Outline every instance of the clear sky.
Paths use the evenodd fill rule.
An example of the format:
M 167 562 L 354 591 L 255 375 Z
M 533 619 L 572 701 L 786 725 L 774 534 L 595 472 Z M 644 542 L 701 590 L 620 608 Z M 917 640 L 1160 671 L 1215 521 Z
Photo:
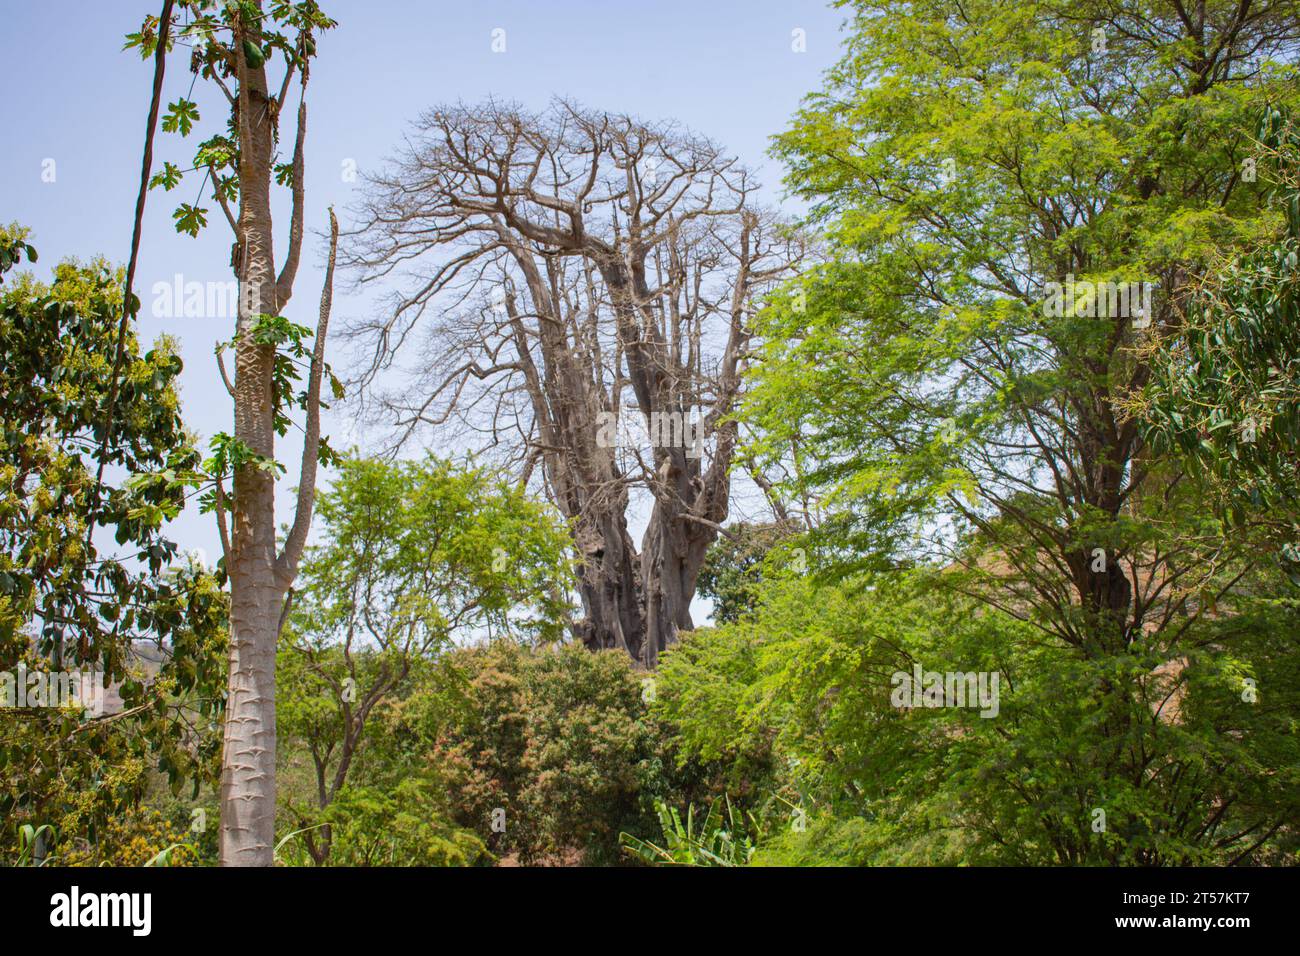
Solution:
M 325 0 L 323 7 L 340 25 L 320 40 L 310 86 L 306 171 L 308 241 L 288 317 L 314 328 L 321 281 L 326 207 L 333 203 L 347 229 L 347 209 L 361 183 L 342 175 L 351 162 L 363 173 L 382 163 L 416 114 L 439 103 L 500 98 L 540 109 L 555 95 L 649 120 L 675 120 L 719 143 L 760 174 L 770 203 L 781 203 L 780 166 L 766 156 L 769 141 L 838 56 L 843 11 L 816 0 L 348 0 Z M 122 38 L 162 4 L 111 0 L 0 0 L 0 71 L 6 93 L 0 118 L 0 221 L 28 225 L 39 254 L 38 277 L 61 258 L 103 255 L 122 264 L 127 257 L 153 66 L 122 48 Z M 175 233 L 170 214 L 178 201 L 194 202 L 200 180 L 193 174 L 173 193 L 150 192 L 136 290 L 142 301 L 141 338 L 147 343 L 164 331 L 179 339 L 185 364 L 181 387 L 186 421 L 204 438 L 232 428 L 231 405 L 217 377 L 212 345 L 233 333 L 231 321 L 154 316 L 152 290 L 156 282 L 229 282 L 231 234 L 208 192 L 209 226 L 197 240 Z M 191 508 L 172 531 L 184 548 L 203 548 L 211 562 L 220 554 L 212 519 Z M 197 133 L 204 138 L 224 126 L 224 100 L 200 81 L 194 90 L 203 117 Z M 154 171 L 167 159 L 188 168 L 195 141 L 158 134 Z M 166 101 L 185 95 L 192 82 L 183 50 L 177 49 L 168 61 Z M 288 521 L 298 450 L 286 442 L 277 455 L 291 467 L 279 497 L 278 521 Z M 339 289 L 333 313 L 336 326 L 369 308 L 369 302 Z M 366 437 L 327 421 L 336 448 L 366 444 Z M 493 53 L 492 34 L 504 29 L 506 52 Z M 793 50 L 795 30 L 803 31 L 805 52 Z M 277 255 L 283 255 L 288 229 L 279 230 Z M 346 357 L 332 349 L 331 360 L 343 366 Z M 287 224 L 287 208 L 279 209 L 277 223 Z

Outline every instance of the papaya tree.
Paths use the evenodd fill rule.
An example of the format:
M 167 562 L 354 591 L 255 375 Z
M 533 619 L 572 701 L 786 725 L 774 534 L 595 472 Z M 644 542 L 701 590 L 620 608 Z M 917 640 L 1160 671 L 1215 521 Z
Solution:
M 337 226 L 331 210 L 331 248 L 315 334 L 284 316 L 297 279 L 304 232 L 304 151 L 307 126 L 307 91 L 317 35 L 335 26 L 314 1 L 180 0 L 161 17 L 149 17 L 126 42 L 147 57 L 176 38 L 189 45 L 191 73 L 217 87 L 229 108 L 223 130 L 199 143 L 188 171 L 168 161 L 150 183 L 169 192 L 187 175 L 200 175 L 234 236 L 231 263 L 240 288 L 234 337 L 218 349 L 218 368 L 234 407 L 234 434 L 218 433 L 212 440 L 205 506 L 215 511 L 230 588 L 230 652 L 221 792 L 220 858 L 223 865 L 272 865 L 276 793 L 275 648 L 312 516 L 317 464 L 332 454 L 320 435 L 321 381 L 328 376 L 336 393 L 340 388 L 323 361 L 329 316 Z M 287 433 L 294 409 L 302 410 L 304 438 L 295 514 L 283 545 L 277 541 L 274 496 L 277 477 L 286 469 L 275 460 L 275 439 Z M 271 196 L 276 184 L 290 190 L 291 204 L 287 252 L 277 266 Z M 163 131 L 189 136 L 201 120 L 197 106 L 187 95 L 170 103 L 163 118 Z M 174 213 L 177 230 L 195 236 L 207 223 L 207 208 L 181 203 Z M 290 160 L 279 162 L 281 122 L 296 85 L 297 103 Z M 221 356 L 228 347 L 233 353 L 233 381 Z M 300 389 L 301 369 L 306 369 L 305 388 Z

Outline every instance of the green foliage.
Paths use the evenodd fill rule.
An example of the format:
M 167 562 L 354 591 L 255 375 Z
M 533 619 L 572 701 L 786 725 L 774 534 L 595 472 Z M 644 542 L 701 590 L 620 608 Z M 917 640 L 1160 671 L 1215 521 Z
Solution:
M 292 322 L 282 316 L 258 314 L 250 325 L 248 333 L 255 343 L 276 348 L 272 377 L 274 424 L 277 434 L 284 436 L 292 423 L 286 411 L 291 408 L 306 409 L 308 398 L 305 388 L 295 394 L 294 386 L 301 378 L 300 369 L 309 369 L 313 352 L 309 344 L 314 334 L 310 328 Z M 337 400 L 344 396 L 343 385 L 326 362 L 322 367 L 325 380 L 329 382 L 333 397 Z M 337 458 L 322 438 L 321 464 L 337 464 Z M 226 346 L 235 346 L 235 340 L 217 348 L 219 352 Z M 328 404 L 321 402 L 321 408 L 329 408 Z
M 284 436 L 292 425 L 291 410 L 307 410 L 309 398 L 306 388 L 295 390 L 303 371 L 310 369 L 313 353 L 311 342 L 313 331 L 282 316 L 259 314 L 254 316 L 247 333 L 255 343 L 274 349 L 271 386 L 272 392 L 273 427 L 278 435 Z M 215 484 L 240 469 L 253 466 L 277 476 L 285 471 L 284 465 L 276 460 L 255 454 L 244 442 L 224 432 L 217 432 L 210 441 L 211 456 L 203 462 L 202 473 L 195 479 L 210 486 L 201 499 L 204 512 L 224 507 L 229 510 L 233 503 L 227 498 L 221 502 L 215 490 Z M 329 443 L 328 436 L 320 436 L 318 463 L 329 466 L 338 465 L 341 460 Z M 344 387 L 327 362 L 322 364 L 322 374 L 335 400 L 344 397 Z M 237 337 L 217 345 L 216 352 L 218 356 L 237 345 Z M 329 408 L 328 403 L 321 401 L 320 408 Z
M 619 857 L 618 835 L 622 830 L 640 834 L 645 828 L 644 811 L 659 777 L 653 726 L 646 713 L 641 684 L 625 655 L 612 651 L 593 654 L 576 645 L 534 652 L 500 640 L 488 646 L 459 650 L 448 657 L 446 667 L 463 677 L 464 707 L 440 734 L 433 760 L 446 777 L 458 823 L 480 834 L 496 856 L 516 853 L 524 863 L 560 858 L 568 851 L 580 850 L 586 863 L 616 862 Z M 492 831 L 493 820 L 504 821 L 504 830 Z
M 196 103 L 183 98 L 169 105 L 165 114 L 162 119 L 162 127 L 164 132 L 173 133 L 178 132 L 183 136 L 187 136 L 191 131 L 195 122 L 200 119 Z
M 285 743 L 281 758 L 285 829 L 304 830 L 299 841 L 310 852 L 330 842 L 330 864 L 467 865 L 512 856 L 527 864 L 581 860 L 592 864 L 622 862 L 618 834 L 647 835 L 654 828 L 653 799 L 672 788 L 659 749 L 661 728 L 647 712 L 642 683 L 623 654 L 591 654 L 578 645 L 533 651 L 508 638 L 415 659 L 400 684 L 375 704 L 345 783 L 321 809 L 313 806 L 321 781 L 313 761 L 320 754 L 335 762 L 350 721 L 366 699 L 369 678 L 380 665 L 381 655 L 352 651 L 359 689 L 353 709 L 341 707 L 337 683 L 348 668 L 341 655 L 286 653 L 281 656 L 286 700 L 280 714 Z M 323 780 L 328 790 L 336 763 Z
M 54 861 L 54 857 L 44 856 L 37 858 L 38 848 L 43 840 L 53 841 L 56 835 L 54 829 L 47 824 L 37 827 L 30 824 L 23 824 L 18 827 L 18 851 L 15 865 L 19 867 L 50 865 Z
M 173 213 L 176 231 L 195 237 L 207 224 L 207 209 L 186 203 L 180 203 Z
M 1239 163 L 1252 152 L 1253 116 L 1261 97 L 1296 98 L 1293 71 L 1261 69 L 1239 84 L 1207 84 L 1188 70 L 1176 51 L 1183 44 L 1102 6 L 1067 10 L 1056 2 L 953 4 L 867 0 L 854 4 L 848 53 L 775 144 L 793 190 L 810 204 L 831 242 L 831 259 L 775 300 L 761 324 L 767 345 L 747 414 L 760 433 L 755 450 L 775 459 L 797 446 L 799 491 L 820 497 L 833 514 L 821 540 L 846 566 L 883 567 L 882 556 L 926 553 L 914 533 L 927 522 L 977 523 L 1027 490 L 1073 483 L 1090 442 L 1107 442 L 1106 455 L 1126 454 L 1128 438 L 1073 419 L 1113 402 L 1142 377 L 1130 352 L 1144 338 L 1125 316 L 1045 311 L 1045 284 L 1054 281 L 1151 281 L 1160 284 L 1155 329 L 1168 317 L 1168 295 L 1190 264 L 1202 262 L 1223 244 L 1270 235 L 1275 217 L 1261 205 L 1262 184 L 1240 182 Z M 1094 27 L 1108 37 L 1104 56 L 1090 50 Z M 1083 519 L 1068 500 L 1061 521 Z M 1277 51 L 1281 41 L 1260 38 L 1261 50 Z
M 196 849 L 191 841 L 196 836 L 188 831 L 189 819 L 179 820 L 170 818 L 154 806 L 136 806 L 114 815 L 97 835 L 95 841 L 69 847 L 58 859 L 59 866 L 125 866 L 168 867 L 193 865 L 197 860 Z
M 37 255 L 35 248 L 25 241 L 28 231 L 12 223 L 10 226 L 0 230 L 0 284 L 3 284 L 3 275 L 19 263 L 24 254 L 29 263 L 36 263 Z
M 881 864 L 881 840 L 873 831 L 873 824 L 862 817 L 840 818 L 827 814 L 810 821 L 804 830 L 783 829 L 757 851 L 751 862 L 756 866 L 868 866 Z M 943 859 L 938 856 L 929 859 Z M 925 859 L 915 861 L 925 863 Z
M 346 787 L 322 817 L 331 827 L 333 838 L 331 864 L 350 866 L 468 866 L 480 861 L 486 853 L 483 844 L 473 833 L 457 827 L 448 820 L 442 798 L 432 781 L 418 777 L 406 777 L 391 787 Z
M 764 782 L 770 774 L 770 739 L 763 728 L 746 719 L 753 685 L 758 678 L 760 641 L 750 629 L 742 627 L 699 628 L 664 657 L 656 676 L 655 716 L 670 727 L 673 740 L 679 747 L 676 758 L 679 768 L 693 758 L 708 763 L 726 765 L 729 791 L 744 793 L 752 789 L 754 778 Z
M 0 292 L 0 672 L 93 670 L 118 687 L 125 712 L 109 721 L 64 708 L 0 712 L 0 814 L 13 823 L 52 824 L 64 841 L 91 840 L 110 817 L 138 803 L 144 791 L 147 765 L 164 772 L 174 788 L 212 778 L 220 745 L 217 732 L 224 682 L 226 602 L 216 579 L 200 567 L 177 562 L 177 547 L 164 535 L 164 526 L 184 505 L 184 485 L 199 458 L 183 427 L 175 385 L 182 364 L 166 339 L 142 356 L 133 333 L 126 340 L 112 440 L 103 448 L 104 419 L 122 302 L 122 276 L 100 261 L 85 267 L 68 261 L 58 266 L 48 287 L 23 274 Z M 161 668 L 150 680 L 142 673 L 134 652 L 147 643 L 165 650 Z M 26 246 L 21 229 L 0 230 L 7 264 Z M 0 853 L 12 850 L 13 827 L 0 834 Z
M 793 536 L 793 530 L 779 523 L 755 524 L 741 522 L 732 525 L 709 549 L 697 579 L 697 593 L 713 602 L 712 619 L 717 623 L 730 623 L 754 608 L 764 562 L 773 549 Z
M 728 867 L 748 864 L 754 853 L 755 845 L 750 833 L 758 827 L 752 817 L 748 819 L 733 807 L 729 799 L 719 797 L 711 804 L 703 822 L 696 826 L 694 805 L 688 805 L 684 821 L 675 808 L 669 807 L 661 800 L 655 800 L 655 808 L 663 833 L 663 847 L 623 832 L 619 840 L 627 853 L 638 860 L 653 865 L 716 866 Z M 726 813 L 721 812 L 724 804 Z
M 1030 625 L 955 595 L 930 573 L 917 571 L 828 586 L 804 578 L 769 583 L 756 615 L 714 633 L 690 634 L 664 658 L 659 706 L 675 700 L 720 716 L 722 741 L 738 726 L 762 726 L 774 741 L 777 789 L 795 809 L 787 821 L 769 817 L 755 862 L 823 865 L 954 864 L 1083 865 L 1224 864 L 1240 861 L 1294 863 L 1300 844 L 1291 822 L 1300 810 L 1300 755 L 1293 729 L 1300 700 L 1300 670 L 1288 645 L 1300 622 L 1295 601 L 1243 596 L 1223 606 L 1215 619 L 1189 623 L 1196 649 L 1179 655 L 1157 646 L 1083 661 L 1063 642 L 1045 641 Z M 998 672 L 998 714 L 984 718 L 976 707 L 900 708 L 892 698 L 896 672 L 911 673 L 915 664 L 927 671 Z M 747 644 L 758 659 L 744 687 L 707 676 L 726 664 L 736 644 Z M 684 750 L 703 756 L 718 743 L 699 732 L 682 736 Z M 1121 771 L 1130 749 L 1145 755 L 1138 774 Z M 1105 830 L 1095 830 L 1098 809 L 1105 812 Z M 693 658 L 690 667 L 673 667 L 681 655 Z M 724 663 L 707 666 L 715 652 Z
M 448 680 L 436 662 L 454 639 L 490 635 L 549 642 L 560 635 L 568 608 L 562 597 L 567 571 L 568 537 L 554 515 L 490 472 L 463 468 L 435 458 L 397 463 L 349 456 L 318 504 L 321 542 L 307 551 L 288 635 L 279 653 L 278 672 L 282 688 L 277 717 L 287 763 L 309 757 L 311 782 L 285 791 L 291 825 L 304 829 L 302 841 L 315 859 L 336 861 L 335 852 L 359 864 L 400 862 L 409 865 L 473 862 L 483 847 L 449 824 L 436 769 L 427 764 L 427 753 L 453 707 L 446 699 Z M 388 826 L 376 831 L 374 822 L 391 813 Z
M 315 36 L 334 27 L 336 22 L 324 14 L 315 0 L 273 0 L 263 12 L 258 4 L 247 2 L 215 3 L 210 0 L 179 0 L 174 6 L 168 44 L 169 51 L 180 35 L 192 49 L 190 71 L 230 92 L 226 84 L 236 73 L 236 57 L 242 55 L 252 69 L 262 68 L 278 50 L 286 68 L 305 73 L 316 52 Z M 199 144 L 191 168 L 184 170 L 169 161 L 149 182 L 150 188 L 174 189 L 189 172 L 196 172 L 211 182 L 217 194 L 228 204 L 237 200 L 239 193 L 239 128 L 232 116 L 227 135 L 217 135 Z M 196 103 L 183 96 L 168 105 L 161 122 L 163 132 L 187 137 L 201 119 Z M 124 49 L 137 49 L 142 59 L 153 57 L 159 43 L 160 23 L 157 15 L 148 15 L 138 31 L 127 34 Z M 177 231 L 195 237 L 207 224 L 207 209 L 180 202 L 173 214 Z M 236 49 L 235 30 L 237 25 L 250 34 Z M 282 185 L 291 185 L 291 177 L 278 177 Z M 187 15 L 188 23 L 182 27 L 181 18 Z
M 778 794 L 816 821 L 857 860 L 1117 864 L 1293 859 L 1296 786 L 1287 736 L 1297 683 L 1273 635 L 1295 631 L 1294 610 L 1256 568 L 1255 538 L 1228 530 L 1184 477 L 1182 460 L 1147 446 L 1124 404 L 1150 382 L 1153 356 L 1177 332 L 1194 277 L 1231 250 L 1254 249 L 1278 236 L 1285 210 L 1268 203 L 1268 183 L 1242 176 L 1262 101 L 1288 115 L 1300 100 L 1293 62 L 1296 39 L 1272 17 L 1241 22 L 1237 5 L 1212 3 L 1204 32 L 1170 13 L 1105 4 L 853 1 L 846 54 L 774 146 L 828 241 L 826 260 L 772 300 L 758 322 L 765 343 L 746 409 L 756 462 L 792 476 L 783 489 L 826 515 L 808 537 L 819 579 L 765 580 L 761 607 L 708 637 L 660 698 L 678 703 L 685 754 L 716 756 L 734 727 L 774 734 Z M 901 712 L 889 704 L 888 676 L 919 661 L 927 671 L 998 672 L 1004 681 L 1001 714 L 987 720 L 959 707 Z M 1242 382 L 1273 374 L 1253 363 L 1270 349 L 1289 362 L 1287 339 L 1234 314 L 1244 341 L 1194 327 L 1226 367 L 1248 358 Z M 1242 296 L 1268 309 L 1289 303 L 1290 259 L 1267 250 L 1269 277 L 1239 286 Z M 1100 283 L 1154 283 L 1153 306 L 1144 313 L 1102 294 Z M 1235 380 L 1194 359 L 1186 367 L 1219 383 L 1182 396 L 1214 417 L 1215 389 Z M 756 645 L 756 677 L 745 691 L 717 675 L 734 670 L 736 646 Z M 1242 700 L 1246 680 L 1267 669 L 1278 711 Z M 791 854 L 822 852 L 807 827 L 775 838 Z M 691 714 L 732 709 L 715 736 Z M 1105 810 L 1108 828 L 1093 830 L 1091 811 Z M 851 834 L 838 822 L 857 817 L 866 823 Z
M 0 296 L 0 479 L 0 542 L 0 596 L 0 663 L 10 660 L 24 639 L 19 630 L 38 616 L 44 623 L 40 637 L 42 652 L 53 653 L 70 627 L 81 635 L 76 652 L 80 661 L 98 661 L 111 638 L 155 625 L 151 610 L 139 606 L 156 593 L 157 579 L 177 551 L 161 534 L 162 523 L 180 512 L 184 494 L 174 485 L 127 481 L 120 486 L 94 485 L 121 297 L 121 277 L 101 262 L 85 268 L 69 262 L 56 267 L 53 285 L 44 288 L 26 274 Z M 141 357 L 132 337 L 117 409 L 118 427 L 101 461 L 136 475 L 183 472 L 194 467 L 198 456 L 184 432 L 173 384 L 182 367 L 168 340 Z M 89 525 L 106 528 L 148 572 L 133 575 L 120 560 L 101 560 L 96 542 L 85 534 Z
M 334 484 L 318 498 L 317 513 L 324 544 L 311 548 L 303 565 L 300 612 L 295 618 L 297 632 L 316 640 L 342 641 L 358 628 L 380 646 L 433 648 L 449 639 L 456 628 L 462 633 L 511 634 L 545 642 L 559 638 L 568 608 L 561 589 L 567 572 L 567 536 L 554 514 L 491 472 L 460 467 L 441 459 L 396 462 L 350 457 L 341 462 Z
M 1181 454 L 1204 481 L 1207 498 L 1237 527 L 1264 523 L 1283 543 L 1293 543 L 1300 534 L 1300 313 L 1300 182 L 1295 171 L 1300 157 L 1300 138 L 1291 114 L 1271 106 L 1265 110 L 1258 132 L 1260 157 L 1257 173 L 1274 185 L 1269 200 L 1278 227 L 1247 250 L 1222 262 L 1199 288 L 1177 337 L 1163 344 L 1154 358 L 1156 373 L 1139 406 L 1155 446 Z M 1300 584 L 1300 555 L 1283 555 L 1293 579 Z

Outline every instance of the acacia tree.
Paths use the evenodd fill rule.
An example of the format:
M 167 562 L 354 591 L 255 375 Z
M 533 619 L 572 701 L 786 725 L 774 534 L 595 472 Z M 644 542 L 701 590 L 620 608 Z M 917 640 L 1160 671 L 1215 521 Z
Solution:
M 648 668 L 691 622 L 689 607 L 702 561 L 728 513 L 729 478 L 738 432 L 733 413 L 750 349 L 753 301 L 798 262 L 799 242 L 753 202 L 754 183 L 746 171 L 712 144 L 669 126 L 654 126 L 557 102 L 541 115 L 492 103 L 427 112 L 416 124 L 408 145 L 386 172 L 373 177 L 348 260 L 368 282 L 398 274 L 410 281 L 383 319 L 353 330 L 374 345 L 373 360 L 360 377 L 367 382 L 386 366 L 426 313 L 433 312 L 431 347 L 422 358 L 417 388 L 378 396 L 405 434 L 421 425 L 453 425 L 482 434 L 530 479 L 540 464 L 540 484 L 571 524 L 584 617 L 574 630 L 590 648 L 620 648 Z M 628 513 L 638 499 L 648 503 L 649 517 L 639 553 L 628 529 Z M 628 440 L 628 424 L 639 424 L 643 440 Z
M 1139 346 L 1177 330 L 1196 274 L 1213 251 L 1270 231 L 1272 217 L 1261 204 L 1262 184 L 1245 175 L 1260 97 L 1294 97 L 1293 78 L 1271 62 L 1295 56 L 1295 3 L 1208 4 L 1190 12 L 1177 0 L 1148 9 L 1125 3 L 998 5 L 933 2 L 914 9 L 885 0 L 858 1 L 847 57 L 777 142 L 794 188 L 828 227 L 835 260 L 808 281 L 806 312 L 786 304 L 763 331 L 773 346 L 751 411 L 767 430 L 762 451 L 774 455 L 798 439 L 808 455 L 795 486 L 836 497 L 834 529 L 861 554 L 908 550 L 903 539 L 919 516 L 940 528 L 978 531 L 1007 573 L 994 576 L 988 599 L 1014 608 L 1041 608 L 1054 635 L 1089 654 L 1121 650 L 1220 588 L 1224 539 L 1207 526 L 1201 534 L 1139 513 L 1172 505 L 1177 477 L 1146 448 L 1140 425 L 1117 407 L 1151 378 Z M 952 535 L 930 542 L 938 558 L 977 564 L 989 557 L 947 548 Z M 1133 282 L 1152 290 L 1149 310 L 1108 293 Z
M 335 25 L 313 0 L 292 3 L 285 0 L 179 0 L 166 28 L 153 16 L 127 42 L 147 57 L 177 34 L 181 16 L 191 18 L 178 33 L 191 45 L 190 70 L 216 86 L 230 108 L 225 131 L 199 144 L 191 172 L 202 174 L 234 235 L 231 263 L 241 288 L 235 333 L 233 383 L 217 355 L 222 378 L 234 402 L 234 434 L 217 434 L 206 469 L 212 485 L 206 502 L 216 513 L 230 589 L 230 658 L 221 794 L 220 854 L 223 865 L 272 865 L 275 807 L 275 646 L 311 520 L 318 458 L 331 454 L 320 436 L 320 389 L 325 374 L 324 347 L 330 309 L 337 226 L 331 211 L 331 249 L 314 342 L 308 349 L 311 330 L 283 317 L 295 285 L 304 234 L 304 151 L 307 123 L 306 94 L 317 34 Z M 276 474 L 275 439 L 287 431 L 294 404 L 305 410 L 304 439 L 295 515 L 283 548 L 277 544 L 274 499 Z M 290 188 L 292 199 L 287 252 L 277 272 L 271 200 L 273 180 Z M 200 117 L 196 103 L 184 97 L 168 105 L 163 130 L 188 135 Z M 298 98 L 292 155 L 288 163 L 279 163 L 280 122 L 296 79 Z M 175 213 L 177 230 L 195 235 L 206 225 L 206 209 L 182 202 Z M 171 191 L 186 173 L 169 161 L 150 183 Z M 284 63 L 277 89 L 270 84 L 269 67 L 278 54 Z M 295 395 L 295 383 L 306 366 L 306 389 Z
M 1276 232 L 1277 215 L 1263 202 L 1264 184 L 1248 177 L 1259 105 L 1296 100 L 1297 6 L 1292 2 L 1030 3 L 858 0 L 846 57 L 779 140 L 792 185 L 829 229 L 834 260 L 807 281 L 807 308 L 773 307 L 761 332 L 771 345 L 751 407 L 769 455 L 802 442 L 796 488 L 824 496 L 831 515 L 818 532 L 838 564 L 929 558 L 948 569 L 932 585 L 964 591 L 1030 625 L 1045 666 L 1060 670 L 1063 703 L 1088 716 L 1062 746 L 1072 778 L 1048 783 L 1029 749 L 1009 751 L 993 772 L 1025 812 L 1047 817 L 1067 805 L 1075 835 L 1091 840 L 1087 809 L 1125 810 L 1107 832 L 1133 841 L 1150 862 L 1171 857 L 1142 840 L 1154 829 L 1192 829 L 1244 854 L 1287 824 L 1290 808 L 1271 804 L 1236 833 L 1215 832 L 1242 794 L 1225 776 L 1161 801 L 1163 779 L 1206 781 L 1204 750 L 1169 738 L 1165 727 L 1199 707 L 1197 681 L 1217 670 L 1235 684 L 1237 708 L 1253 707 L 1243 675 L 1277 658 L 1214 620 L 1240 615 L 1241 599 L 1269 587 L 1249 573 L 1256 556 L 1210 515 L 1176 461 L 1154 453 L 1120 401 L 1145 387 L 1153 372 L 1143 341 L 1177 335 L 1196 276 L 1223 250 Z M 1152 283 L 1151 309 L 1112 296 L 1120 283 Z M 1157 814 L 1144 818 L 1111 782 L 1154 797 Z

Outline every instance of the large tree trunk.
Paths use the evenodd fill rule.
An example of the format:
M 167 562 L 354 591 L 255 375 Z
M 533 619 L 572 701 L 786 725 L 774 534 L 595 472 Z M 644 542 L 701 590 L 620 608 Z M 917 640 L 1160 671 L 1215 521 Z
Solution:
M 596 520 L 579 518 L 575 524 L 574 541 L 579 560 L 577 571 L 578 585 L 584 616 L 575 626 L 576 635 L 592 650 L 621 648 L 635 659 L 640 653 L 644 628 L 644 611 L 641 582 L 637 572 L 635 551 L 622 514 L 607 513 Z
M 378 357 L 397 339 L 392 326 L 432 309 L 454 325 L 446 339 L 456 342 L 430 371 L 432 394 L 422 400 L 398 399 L 405 422 L 440 424 L 465 406 L 471 381 L 500 383 L 490 430 L 494 444 L 518 434 L 526 475 L 540 462 L 546 494 L 571 523 L 583 613 L 573 630 L 592 649 L 620 649 L 648 669 L 692 622 L 689 608 L 705 553 L 726 517 L 736 426 L 724 420 L 736 409 L 756 296 L 791 274 L 802 253 L 801 242 L 752 208 L 748 175 L 709 143 L 671 129 L 653 130 L 630 118 L 585 112 L 562 102 L 543 118 L 493 106 L 436 110 L 421 121 L 428 137 L 402 158 L 397 173 L 379 178 L 356 263 L 386 277 L 397 262 L 412 262 L 421 250 L 454 249 L 458 254 L 421 279 L 417 290 L 379 330 Z M 649 433 L 662 439 L 665 418 L 676 424 L 679 438 L 630 447 L 601 438 L 604 422 L 625 415 L 641 415 Z M 497 282 L 507 289 L 502 310 L 464 309 L 469 286 Z M 639 553 L 627 529 L 632 488 L 652 510 Z M 699 441 L 685 442 L 687 423 L 700 430 Z M 448 407 L 438 416 L 429 411 L 444 400 Z

